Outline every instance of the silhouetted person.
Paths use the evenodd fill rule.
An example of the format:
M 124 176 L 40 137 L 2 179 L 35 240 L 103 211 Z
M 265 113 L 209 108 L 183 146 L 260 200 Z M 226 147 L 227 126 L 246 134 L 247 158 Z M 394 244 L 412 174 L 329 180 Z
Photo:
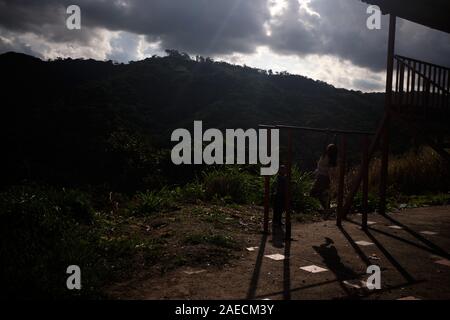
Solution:
M 330 185 L 331 181 L 330 176 L 330 169 L 337 166 L 337 153 L 338 151 L 336 145 L 332 144 L 329 144 L 320 158 L 317 164 L 317 168 L 314 173 L 315 177 L 315 181 L 311 190 L 310 195 L 318 199 L 320 202 L 324 210 L 328 210 L 330 207 Z
M 285 166 L 281 165 L 279 169 L 274 190 L 275 192 L 274 198 L 273 215 L 273 226 L 276 227 L 281 226 L 282 222 L 282 214 L 285 210 L 285 200 L 287 189 L 287 170 Z

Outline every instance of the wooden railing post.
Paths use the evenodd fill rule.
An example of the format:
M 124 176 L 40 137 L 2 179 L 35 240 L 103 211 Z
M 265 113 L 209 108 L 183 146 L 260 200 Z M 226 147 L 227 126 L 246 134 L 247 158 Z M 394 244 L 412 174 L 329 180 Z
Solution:
M 290 241 L 291 239 L 291 207 L 292 202 L 291 198 L 292 198 L 291 192 L 292 192 L 291 188 L 292 180 L 291 182 L 292 172 L 292 129 L 288 129 L 288 153 L 287 158 L 288 156 L 287 167 L 287 189 L 285 201 L 286 217 L 286 230 L 285 237 L 286 241 Z
M 450 70 L 447 70 L 447 74 L 446 89 L 446 101 L 445 106 L 446 110 L 445 115 L 448 116 L 449 116 L 450 110 Z
M 392 105 L 392 86 L 393 76 L 394 58 L 395 44 L 396 22 L 396 16 L 390 14 L 389 35 L 388 42 L 387 65 L 386 85 L 385 106 L 385 115 L 384 124 L 381 135 L 382 139 L 382 158 L 381 169 L 380 192 L 380 206 L 379 211 L 383 214 L 385 213 L 386 205 L 386 195 L 387 183 L 388 163 L 389 139 L 390 113 Z M 400 82 L 400 90 L 403 90 L 403 79 L 401 78 Z M 401 75 L 403 78 L 403 68 L 402 68 Z M 402 62 L 402 67 L 405 66 Z
M 368 199 L 369 167 L 369 159 L 368 155 L 369 151 L 369 139 L 366 134 L 363 138 L 363 144 L 362 169 L 361 167 L 362 173 L 362 227 L 365 231 L 367 229 L 368 211 Z
M 343 208 L 344 194 L 344 185 L 346 166 L 346 134 L 341 136 L 339 155 L 339 177 L 338 186 L 337 209 L 337 218 L 336 222 L 337 226 L 342 226 L 342 221 L 344 214 Z
M 263 232 L 266 234 L 270 233 L 269 232 L 269 223 L 270 201 L 270 176 L 265 176 L 264 179 L 264 215 Z M 271 154 L 271 129 L 267 129 L 267 155 Z
M 404 95 L 405 97 L 404 90 L 404 76 L 405 70 L 404 65 L 402 62 L 400 69 L 400 74 L 399 87 L 399 91 L 398 93 L 400 101 L 399 104 L 399 111 L 403 110 L 404 100 Z
M 389 126 L 390 122 L 388 121 L 383 131 L 381 141 L 382 155 L 381 159 L 380 182 L 380 194 L 379 209 L 379 213 L 383 215 L 386 214 L 387 196 L 388 171 L 389 151 Z
M 414 111 L 416 104 L 416 65 L 416 61 L 414 61 L 413 64 L 412 78 L 411 89 L 412 90 L 411 95 L 411 104 L 412 108 L 409 109 L 409 113 L 411 110 Z

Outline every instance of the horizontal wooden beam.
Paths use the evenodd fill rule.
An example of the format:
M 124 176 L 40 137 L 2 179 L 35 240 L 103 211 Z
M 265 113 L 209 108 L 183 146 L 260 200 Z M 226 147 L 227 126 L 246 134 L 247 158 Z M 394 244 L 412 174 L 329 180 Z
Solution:
M 328 133 L 342 134 L 359 135 L 375 135 L 375 133 L 373 132 L 359 131 L 351 130 L 347 130 L 333 129 L 327 128 L 305 127 L 301 126 L 283 125 L 261 125 L 257 126 L 260 128 L 275 129 L 284 129 L 297 130 L 310 131 Z

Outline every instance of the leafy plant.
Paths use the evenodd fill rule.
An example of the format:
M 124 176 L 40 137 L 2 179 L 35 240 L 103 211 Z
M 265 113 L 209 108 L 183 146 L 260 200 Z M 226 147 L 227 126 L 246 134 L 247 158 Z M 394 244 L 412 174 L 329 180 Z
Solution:
M 137 193 L 132 202 L 130 208 L 132 215 L 139 216 L 145 216 L 157 212 L 170 209 L 174 207 L 177 200 L 177 196 L 176 192 L 168 190 L 165 186 L 162 190 L 158 191 L 141 192 Z

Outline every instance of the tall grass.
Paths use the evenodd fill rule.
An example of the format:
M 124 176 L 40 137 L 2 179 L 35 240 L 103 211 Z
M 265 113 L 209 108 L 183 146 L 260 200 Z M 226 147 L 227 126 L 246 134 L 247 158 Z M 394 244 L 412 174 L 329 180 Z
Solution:
M 435 193 L 446 193 L 450 191 L 450 166 L 432 149 L 428 147 L 423 147 L 417 150 L 412 150 L 404 154 L 396 156 L 390 156 L 388 170 L 388 189 L 390 194 L 417 195 Z M 369 169 L 369 191 L 374 194 L 378 193 L 380 181 L 381 158 L 376 158 L 371 161 Z M 348 189 L 360 167 L 356 166 L 351 169 L 346 176 L 346 185 Z M 373 201 L 374 206 L 376 202 L 374 198 Z
M 245 204 L 262 205 L 264 200 L 264 178 L 257 173 L 259 171 L 252 167 L 236 166 L 223 166 L 204 171 L 200 178 L 188 184 L 171 189 L 166 188 L 156 191 L 139 192 L 133 198 L 129 206 L 129 210 L 132 215 L 139 216 L 143 216 L 170 209 L 179 204 L 197 202 L 211 202 L 227 204 Z M 300 171 L 295 165 L 292 169 L 292 190 L 293 209 L 300 212 L 309 212 L 318 208 L 318 203 L 315 199 L 310 197 L 309 194 L 313 180 L 312 174 Z M 272 176 L 270 180 L 272 195 L 276 187 L 276 176 Z
M 435 151 L 428 147 L 424 147 L 416 151 L 410 151 L 400 156 L 392 157 L 389 162 L 388 173 L 388 184 L 392 190 L 408 195 L 429 193 L 432 192 L 448 192 L 450 189 L 450 167 Z M 370 187 L 373 189 L 378 188 L 380 181 L 380 177 L 381 159 L 376 159 L 370 167 L 369 175 Z

